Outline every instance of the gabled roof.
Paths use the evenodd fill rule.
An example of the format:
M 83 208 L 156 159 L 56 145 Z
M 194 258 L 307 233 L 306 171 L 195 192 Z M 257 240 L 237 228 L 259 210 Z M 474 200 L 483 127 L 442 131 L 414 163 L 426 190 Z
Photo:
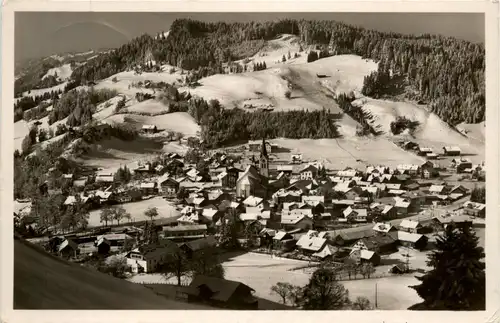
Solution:
M 243 285 L 247 289 L 253 291 L 253 289 L 246 285 L 240 282 L 234 281 L 218 278 L 203 276 L 196 276 L 193 280 L 189 286 L 188 294 L 195 295 L 199 295 L 199 288 L 203 286 L 209 289 L 212 293 L 211 299 L 217 301 L 225 302 L 229 301 L 238 288 Z
M 314 236 L 303 235 L 298 241 L 297 244 L 301 249 L 303 249 L 317 252 L 321 250 L 326 243 L 326 239 Z
M 288 235 L 290 235 L 286 232 L 284 231 L 280 231 L 276 232 L 273 238 L 275 240 L 281 241 L 282 240 Z
M 308 166 L 301 170 L 300 173 L 307 172 L 305 171 L 317 172 L 318 170 L 317 168 L 311 165 L 308 165 Z
M 412 242 L 414 243 L 425 237 L 424 235 L 420 234 L 406 232 L 402 231 L 398 231 L 397 234 L 397 239 L 400 241 L 408 242 Z
M 141 183 L 140 187 L 143 188 L 154 188 L 156 187 L 156 183 L 154 182 L 151 182 L 147 183 Z
M 390 224 L 382 223 L 376 223 L 374 227 L 373 226 L 373 230 L 379 232 L 387 233 L 394 227 Z
M 370 237 L 375 235 L 375 233 L 371 230 L 366 230 L 362 231 L 340 231 L 336 237 L 339 237 L 345 241 L 352 241 L 360 239 L 366 237 Z
M 68 248 L 68 247 L 74 250 L 76 250 L 78 249 L 78 245 L 72 240 L 70 239 L 66 239 L 59 245 L 58 250 L 60 252 L 66 248 Z
M 417 221 L 409 220 L 405 219 L 400 223 L 400 227 L 405 228 L 411 229 L 415 229 L 422 225 Z
M 313 254 L 313 256 L 322 259 L 326 258 L 326 257 L 334 255 L 337 252 L 337 248 L 333 247 L 333 246 L 326 244 L 320 251 Z
M 207 236 L 207 237 L 187 242 L 180 245 L 180 247 L 184 246 L 188 248 L 193 251 L 196 251 L 208 248 L 214 247 L 218 244 L 214 236 Z
M 254 196 L 250 196 L 244 200 L 243 203 L 244 205 L 251 206 L 256 206 L 262 203 L 263 201 L 263 199 L 259 197 Z
M 430 189 L 429 187 L 429 192 L 438 193 L 440 193 L 446 188 L 442 185 L 431 185 Z

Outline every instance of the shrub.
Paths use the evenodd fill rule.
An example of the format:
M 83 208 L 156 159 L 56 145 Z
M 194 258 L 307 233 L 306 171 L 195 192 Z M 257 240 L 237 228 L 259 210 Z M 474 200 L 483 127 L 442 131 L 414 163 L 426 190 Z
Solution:
M 285 97 L 288 99 L 291 99 L 291 91 L 289 90 L 288 89 L 285 93 Z

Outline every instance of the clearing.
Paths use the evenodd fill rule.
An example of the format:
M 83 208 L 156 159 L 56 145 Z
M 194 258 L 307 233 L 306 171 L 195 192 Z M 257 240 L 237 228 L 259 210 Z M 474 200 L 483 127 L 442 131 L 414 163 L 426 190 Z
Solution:
M 137 202 L 133 202 L 121 204 L 119 206 L 123 207 L 127 212 L 131 214 L 131 218 L 130 222 L 142 221 L 151 219 L 144 215 L 144 211 L 151 207 L 156 207 L 158 211 L 159 216 L 155 219 L 163 218 L 167 218 L 174 217 L 180 215 L 180 211 L 177 210 L 176 206 L 172 203 L 166 200 L 161 197 L 155 197 L 148 199 Z M 89 218 L 89 227 L 97 227 L 103 225 L 100 221 L 100 214 L 102 209 L 97 210 L 91 210 Z
M 43 79 L 49 76 L 55 76 L 57 73 L 57 79 L 60 81 L 65 81 L 70 78 L 72 73 L 72 69 L 70 64 L 63 64 L 61 66 L 49 69 L 49 71 L 44 75 L 42 79 Z

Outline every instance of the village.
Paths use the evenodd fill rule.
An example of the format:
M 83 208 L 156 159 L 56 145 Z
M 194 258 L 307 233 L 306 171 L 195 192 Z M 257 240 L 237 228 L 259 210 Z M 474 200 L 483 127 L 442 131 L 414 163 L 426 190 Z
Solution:
M 327 262 L 339 267 L 343 279 L 398 276 L 426 269 L 425 260 L 435 241 L 435 234 L 442 231 L 449 223 L 477 228 L 484 231 L 485 204 L 470 201 L 472 189 L 484 186 L 485 165 L 472 165 L 455 147 L 444 147 L 441 155 L 412 143 L 401 143 L 402 147 L 428 159 L 420 165 L 399 165 L 395 168 L 372 164 L 361 170 L 350 168 L 339 170 L 326 169 L 319 161 L 304 161 L 302 154 L 281 154 L 278 146 L 262 139 L 238 148 L 215 151 L 196 150 L 200 162 L 191 165 L 179 153 L 166 153 L 155 160 L 141 163 L 129 170 L 135 179 L 126 184 L 118 183 L 116 173 L 102 172 L 76 178 L 74 174 L 63 174 L 63 181 L 80 193 L 67 196 L 64 202 L 66 209 L 82 204 L 90 210 L 89 228 L 76 232 L 48 231 L 30 241 L 50 246 L 53 253 L 72 261 L 84 262 L 85 255 L 99 254 L 103 257 L 125 257 L 131 281 L 143 283 L 157 283 L 162 280 L 150 279 L 168 259 L 167 254 L 176 248 L 191 256 L 208 248 L 226 252 L 220 245 L 221 228 L 231 221 L 237 229 L 237 239 L 246 255 L 254 254 L 258 263 L 289 261 L 299 261 L 286 270 L 300 270 L 307 275 L 308 269 Z M 16 201 L 15 219 L 26 224 L 36 223 L 36 219 L 29 219 L 31 203 L 27 201 Z M 245 278 L 238 274 L 240 281 L 255 290 L 260 297 L 276 300 L 271 294 L 269 282 L 254 287 L 251 277 Z M 138 243 L 148 223 L 152 223 L 161 241 L 149 246 Z M 103 212 L 118 206 L 127 210 L 121 216 L 105 217 Z M 43 194 L 51 194 L 51 189 L 43 185 L 39 188 Z M 144 128 L 144 132 L 155 132 L 152 126 Z M 279 273 L 278 277 L 287 275 L 287 271 Z

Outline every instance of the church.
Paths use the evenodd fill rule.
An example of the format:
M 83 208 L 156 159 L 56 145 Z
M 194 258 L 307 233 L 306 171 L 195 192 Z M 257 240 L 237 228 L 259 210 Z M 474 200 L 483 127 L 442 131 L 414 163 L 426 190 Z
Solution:
M 254 165 L 249 165 L 238 179 L 236 185 L 236 194 L 238 197 L 245 198 L 249 196 L 255 196 L 263 198 L 267 198 L 268 192 L 268 188 L 267 188 L 269 176 L 269 158 L 264 137 L 260 149 L 260 155 L 258 161 L 258 168 Z

